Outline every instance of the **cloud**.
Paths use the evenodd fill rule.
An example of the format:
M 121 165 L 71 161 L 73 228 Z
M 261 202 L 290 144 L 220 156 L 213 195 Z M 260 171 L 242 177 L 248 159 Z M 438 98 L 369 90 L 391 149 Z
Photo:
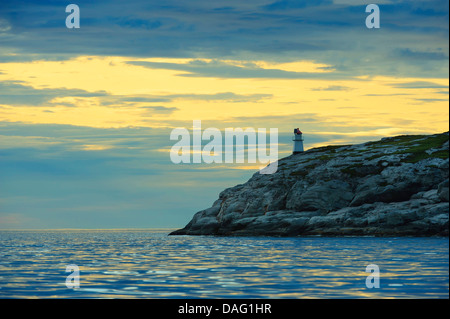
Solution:
M 424 98 L 420 99 L 414 99 L 414 100 L 427 103 L 432 102 L 437 102 L 448 101 L 448 99 L 444 99 L 430 98 Z
M 124 102 L 141 103 L 151 103 L 170 102 L 171 98 L 167 96 L 159 95 L 142 95 L 137 94 L 130 96 L 111 95 L 107 97 L 102 99 L 101 103 L 104 105 L 117 104 Z
M 404 93 L 398 93 L 382 94 L 374 93 L 370 93 L 368 94 L 364 94 L 364 96 L 381 96 L 379 97 L 386 96 L 407 96 L 412 94 Z
M 24 226 L 27 226 L 31 228 L 38 223 L 39 225 L 39 223 L 38 219 L 30 217 L 31 216 L 24 216 L 24 214 L 20 213 L 10 213 L 2 212 L 0 216 L 0 225 L 1 229 L 7 229 L 24 228 Z
M 282 10 L 287 10 L 303 8 L 312 6 L 316 6 L 329 5 L 333 2 L 329 0 L 318 0 L 314 1 L 302 0 L 279 0 L 274 2 L 267 5 L 263 6 L 264 9 L 269 11 Z
M 444 60 L 448 60 L 449 58 L 448 54 L 447 54 L 443 52 L 436 52 L 418 51 L 414 51 L 408 48 L 404 48 L 406 49 L 401 49 L 399 50 L 399 54 L 402 58 L 407 59 L 423 61 L 430 60 L 435 60 L 439 61 Z
M 99 92 L 89 92 L 78 89 L 55 88 L 49 89 L 50 88 L 37 89 L 25 84 L 20 81 L 0 81 L 0 90 L 2 93 L 0 96 L 0 104 L 4 104 L 18 106 L 28 105 L 37 106 L 53 106 L 56 104 L 52 102 L 55 98 L 64 97 L 64 98 L 71 97 L 102 97 L 107 95 L 105 91 Z M 73 103 L 57 103 L 60 105 L 72 106 Z
M 445 44 L 448 37 L 448 1 L 381 1 L 382 28 L 371 33 L 364 25 L 366 15 L 363 4 L 356 5 L 355 1 L 296 1 L 292 0 L 239 2 L 235 1 L 182 1 L 168 0 L 163 3 L 157 1 L 131 0 L 124 7 L 119 0 L 93 2 L 85 0 L 80 0 L 78 4 L 82 12 L 81 28 L 74 31 L 64 27 L 65 14 L 60 4 L 52 1 L 24 1 L 11 5 L 3 4 L 0 16 L 2 35 L 2 49 L 9 54 L 0 57 L 3 61 L 39 59 L 57 59 L 85 55 L 110 55 L 134 57 L 154 57 L 229 58 L 245 60 L 250 56 L 263 60 L 280 61 L 313 60 L 335 67 L 336 71 L 321 75 L 277 70 L 265 70 L 209 64 L 205 67 L 162 65 L 158 66 L 184 71 L 183 76 L 279 78 L 330 78 L 360 75 L 386 75 L 420 77 L 448 77 L 448 48 Z
M 101 129 L 68 125 L 29 124 L 0 122 L 0 199 L 1 205 L 0 220 L 7 222 L 9 228 L 99 228 L 142 227 L 179 227 L 186 223 L 193 213 L 209 205 L 211 200 L 225 187 L 241 182 L 250 177 L 253 172 L 244 173 L 224 168 L 201 173 L 192 166 L 181 166 L 171 163 L 168 153 L 160 153 L 158 149 L 172 146 L 174 142 L 169 140 L 170 130 L 164 129 L 135 128 Z M 32 224 L 28 219 L 39 215 L 39 223 Z M 13 215 L 7 212 L 20 212 L 23 216 Z
M 426 81 L 414 81 L 412 82 L 393 83 L 389 85 L 393 86 L 392 87 L 404 89 L 435 89 L 448 88 L 448 85 L 443 85 L 432 82 Z
M 3 19 L 0 19 L 0 34 L 4 32 L 7 32 L 11 30 L 11 27 L 7 20 Z
M 220 93 L 208 94 L 176 94 L 166 96 L 172 99 L 185 99 L 192 100 L 215 101 L 224 101 L 233 103 L 250 102 L 257 102 L 266 99 L 270 98 L 274 95 L 270 94 L 250 94 L 246 95 L 242 94 L 238 94 L 231 92 L 218 92 Z
M 180 110 L 176 107 L 172 107 L 156 106 L 142 106 L 138 108 L 140 109 L 144 109 L 146 111 L 141 115 L 146 116 L 152 116 L 156 114 L 170 114 L 177 110 Z
M 194 60 L 187 63 L 169 63 L 142 61 L 127 61 L 128 64 L 140 66 L 153 69 L 162 69 L 184 71 L 177 76 L 190 77 L 203 77 L 226 78 L 260 78 L 283 79 L 348 79 L 354 77 L 350 75 L 337 72 L 299 72 L 289 71 L 273 68 L 263 68 L 251 63 L 238 66 L 232 63 L 217 60 L 209 61 Z
M 59 106 L 76 107 L 84 103 L 86 98 L 97 98 L 95 103 L 103 106 L 116 107 L 131 106 L 136 105 L 141 108 L 145 108 L 152 113 L 165 114 L 169 114 L 177 110 L 177 107 L 154 106 L 140 106 L 139 103 L 150 103 L 171 102 L 177 100 L 225 101 L 230 103 L 253 102 L 258 102 L 272 97 L 272 94 L 238 94 L 231 92 L 222 92 L 207 94 L 177 94 L 155 95 L 119 95 L 109 94 L 104 91 L 90 92 L 79 89 L 53 88 L 48 88 L 36 89 L 20 81 L 0 81 L 0 89 L 2 93 L 0 96 L 0 104 L 18 106 L 43 106 L 48 107 Z
M 352 89 L 352 88 L 344 86 L 334 85 L 323 88 L 320 88 L 312 89 L 312 91 L 348 91 Z
M 130 18 L 123 17 L 119 18 L 111 18 L 112 21 L 116 24 L 122 27 L 136 29 L 140 29 L 151 30 L 160 28 L 163 24 L 160 20 L 156 19 L 151 19 L 149 20 L 137 18 Z

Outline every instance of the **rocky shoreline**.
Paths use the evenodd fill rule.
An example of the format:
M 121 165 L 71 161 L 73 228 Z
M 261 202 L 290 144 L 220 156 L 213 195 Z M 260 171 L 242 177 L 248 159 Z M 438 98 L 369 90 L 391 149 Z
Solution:
M 222 191 L 212 206 L 195 214 L 191 221 L 182 229 L 174 231 L 169 235 L 267 236 L 448 236 L 449 202 L 449 132 L 431 135 L 407 135 L 385 138 L 378 141 L 354 145 L 330 146 L 311 149 L 279 160 L 277 172 L 268 176 L 256 172 L 247 182 Z

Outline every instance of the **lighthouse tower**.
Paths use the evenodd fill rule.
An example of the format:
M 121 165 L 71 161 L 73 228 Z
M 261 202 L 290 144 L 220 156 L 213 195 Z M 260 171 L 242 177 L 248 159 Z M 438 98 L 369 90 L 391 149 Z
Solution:
M 293 142 L 294 140 L 293 154 L 297 154 L 302 152 L 304 151 L 303 142 L 302 132 L 298 129 L 300 128 L 296 128 L 295 130 L 294 128 L 294 133 Z

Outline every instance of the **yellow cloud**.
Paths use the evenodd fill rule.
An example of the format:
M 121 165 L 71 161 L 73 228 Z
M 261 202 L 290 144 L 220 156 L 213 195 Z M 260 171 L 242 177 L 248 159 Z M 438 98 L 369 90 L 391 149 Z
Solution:
M 114 148 L 113 146 L 109 145 L 101 145 L 89 144 L 85 144 L 81 146 L 81 149 L 85 151 L 101 151 L 110 149 Z
M 291 72 L 299 72 L 320 73 L 333 72 L 334 70 L 330 65 L 319 63 L 312 61 L 298 61 L 286 63 L 275 63 L 271 62 L 271 63 L 263 61 L 259 61 L 255 63 L 262 68 L 267 69 L 276 69 Z
M 2 105 L 0 120 L 34 123 L 50 123 L 102 127 L 144 126 L 149 127 L 172 127 L 180 122 L 190 122 L 195 119 L 220 122 L 228 126 L 235 126 L 232 119 L 262 117 L 268 118 L 266 127 L 279 127 L 281 132 L 285 124 L 269 117 L 290 117 L 301 125 L 305 114 L 318 114 L 329 126 L 360 127 L 363 133 L 368 126 L 373 133 L 387 134 L 406 131 L 431 132 L 448 130 L 448 95 L 440 94 L 434 88 L 412 89 L 396 87 L 396 83 L 425 81 L 418 78 L 365 77 L 346 80 L 304 79 L 236 78 L 191 77 L 179 76 L 183 71 L 149 68 L 128 64 L 133 58 L 115 57 L 84 56 L 64 61 L 36 61 L 24 63 L 0 63 L 0 81 L 20 81 L 36 89 L 55 88 L 77 89 L 89 92 L 105 92 L 110 95 L 90 97 L 58 96 L 39 107 L 27 105 L 18 106 Z M 265 69 L 276 69 L 293 72 L 333 73 L 331 66 L 313 61 L 298 61 L 286 63 L 278 63 L 263 61 L 222 60 L 226 64 L 245 67 L 252 64 Z M 188 98 L 189 95 L 217 95 L 226 92 L 244 96 L 268 94 L 268 98 L 236 102 L 224 99 Z M 153 62 L 184 64 L 192 63 L 193 59 L 148 58 L 135 60 Z M 161 103 L 166 108 L 171 108 L 169 112 L 149 112 L 145 107 L 161 107 Z M 426 81 L 442 85 L 448 85 L 448 79 L 426 79 Z M 377 125 L 385 131 L 372 131 Z M 203 59 L 205 63 L 213 59 Z M 178 98 L 170 98 L 176 94 Z M 154 103 L 150 97 L 155 97 Z

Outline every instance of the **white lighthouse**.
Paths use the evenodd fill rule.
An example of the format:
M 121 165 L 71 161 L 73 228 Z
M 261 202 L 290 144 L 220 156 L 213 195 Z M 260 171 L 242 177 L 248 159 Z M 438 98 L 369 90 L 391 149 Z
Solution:
M 302 132 L 298 129 L 300 128 L 296 128 L 295 130 L 294 128 L 294 133 L 293 142 L 294 140 L 293 154 L 297 154 L 303 152 L 304 152 L 303 141 Z

